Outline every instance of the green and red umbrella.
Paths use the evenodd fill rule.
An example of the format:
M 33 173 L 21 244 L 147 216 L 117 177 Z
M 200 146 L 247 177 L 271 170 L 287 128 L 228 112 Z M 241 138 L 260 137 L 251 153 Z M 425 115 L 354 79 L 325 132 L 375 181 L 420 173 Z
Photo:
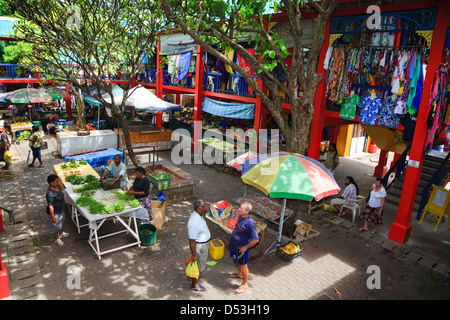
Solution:
M 44 103 L 49 102 L 52 100 L 51 96 L 41 90 L 32 88 L 23 88 L 11 92 L 5 99 L 8 103 L 15 104 L 21 104 L 40 103 Z

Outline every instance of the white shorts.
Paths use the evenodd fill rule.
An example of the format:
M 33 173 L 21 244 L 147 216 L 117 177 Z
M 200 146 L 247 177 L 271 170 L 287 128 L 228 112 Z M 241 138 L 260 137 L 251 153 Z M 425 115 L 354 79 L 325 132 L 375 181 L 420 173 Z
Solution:
M 331 200 L 330 203 L 332 205 L 338 205 L 340 206 L 344 204 L 346 200 L 342 198 L 335 198 Z

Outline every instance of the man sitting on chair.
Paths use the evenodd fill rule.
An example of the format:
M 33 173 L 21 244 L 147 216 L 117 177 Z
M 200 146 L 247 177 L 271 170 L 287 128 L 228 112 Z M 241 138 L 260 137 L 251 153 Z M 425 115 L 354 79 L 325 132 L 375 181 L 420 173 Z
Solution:
M 345 183 L 346 187 L 344 191 L 340 197 L 335 198 L 330 201 L 330 205 L 324 205 L 324 210 L 331 212 L 337 212 L 340 210 L 340 206 L 344 205 L 345 201 L 348 200 L 356 200 L 359 193 L 359 189 L 358 186 L 354 180 L 352 176 L 347 176 L 345 180 Z M 356 203 L 354 202 L 348 201 L 347 205 L 352 206 Z M 345 213 L 344 211 L 342 215 L 346 214 Z

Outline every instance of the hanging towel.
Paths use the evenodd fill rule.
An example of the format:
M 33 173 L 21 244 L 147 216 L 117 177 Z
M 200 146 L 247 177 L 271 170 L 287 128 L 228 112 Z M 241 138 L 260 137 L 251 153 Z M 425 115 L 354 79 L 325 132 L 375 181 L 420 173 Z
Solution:
M 234 49 L 228 48 L 226 49 L 225 55 L 229 60 L 233 61 L 234 55 Z M 234 73 L 233 69 L 229 65 L 225 65 L 225 67 L 228 73 L 232 74 Z
M 254 71 L 253 70 L 247 62 L 247 61 L 242 58 L 239 54 L 237 54 L 238 62 L 238 63 L 248 74 L 253 75 L 254 75 Z M 255 52 L 255 49 L 245 49 L 253 56 Z
M 191 60 L 191 51 L 190 51 L 179 54 L 179 58 L 177 61 L 177 67 L 178 73 L 177 77 L 178 81 L 180 81 L 185 78 L 189 71 Z

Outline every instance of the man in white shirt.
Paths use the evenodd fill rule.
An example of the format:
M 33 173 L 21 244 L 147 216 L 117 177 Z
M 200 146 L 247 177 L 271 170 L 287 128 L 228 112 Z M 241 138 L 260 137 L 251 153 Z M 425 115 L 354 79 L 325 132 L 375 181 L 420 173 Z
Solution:
M 103 175 L 100 179 L 101 182 L 107 177 L 110 172 L 114 173 L 113 174 L 114 180 L 108 183 L 109 186 L 113 186 L 118 180 L 120 183 L 120 188 L 123 188 L 129 186 L 129 180 L 126 171 L 126 166 L 121 160 L 121 156 L 122 155 L 119 154 L 115 155 L 114 160 L 105 171 Z
M 189 241 L 189 246 L 192 254 L 191 261 L 197 261 L 197 263 L 200 274 L 199 278 L 201 278 L 201 273 L 206 269 L 206 263 L 209 253 L 209 243 L 211 235 L 204 217 L 208 210 L 204 200 L 196 200 L 194 203 L 194 210 L 189 219 L 187 224 Z M 198 279 L 192 278 L 190 289 L 194 291 L 205 291 L 206 289 L 204 286 L 198 285 Z

